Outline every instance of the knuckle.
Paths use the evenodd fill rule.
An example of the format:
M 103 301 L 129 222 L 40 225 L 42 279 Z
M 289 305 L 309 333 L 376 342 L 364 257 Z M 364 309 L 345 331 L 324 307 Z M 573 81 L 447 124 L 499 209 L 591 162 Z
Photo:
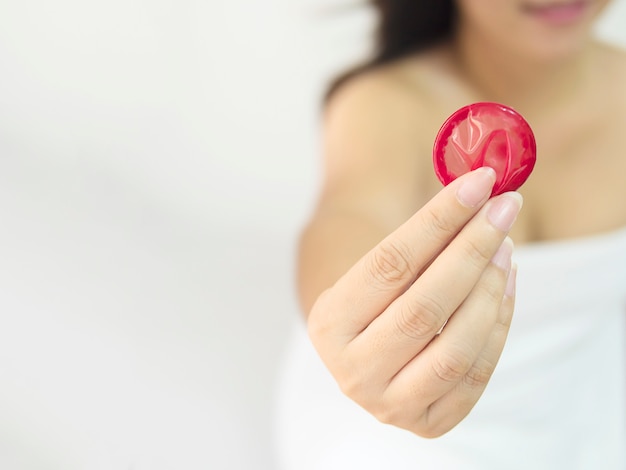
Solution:
M 392 242 L 385 242 L 378 246 L 373 252 L 369 266 L 369 270 L 372 277 L 382 285 L 393 284 L 400 282 L 404 282 L 412 276 L 412 266 L 411 259 L 408 248 L 398 241 Z
M 455 234 L 459 230 L 459 226 L 450 219 L 444 211 L 428 210 L 424 218 L 425 226 L 425 230 L 433 237 L 438 240 L 447 240 L 451 234 Z
M 446 425 L 442 424 L 441 418 L 437 419 L 433 419 L 433 417 L 429 407 L 419 420 L 415 425 L 412 431 L 416 434 L 423 438 L 432 439 L 440 437 L 450 430 L 454 425 L 454 423 Z
M 309 313 L 307 321 L 307 328 L 308 334 L 312 341 L 315 343 L 322 338 L 324 338 L 332 328 L 330 320 L 333 316 L 329 314 L 329 307 L 326 302 L 328 295 L 328 291 L 324 291 L 319 297 Z
M 390 425 L 398 425 L 397 417 L 397 413 L 395 410 L 388 408 L 382 408 L 372 413 L 373 415 L 380 423 Z
M 344 354 L 334 361 L 330 368 L 333 375 L 342 393 L 346 396 L 362 405 L 364 404 L 362 399 L 365 395 L 366 390 L 368 390 L 368 385 L 366 380 L 364 371 L 358 369 L 354 361 Z
M 376 399 L 369 402 L 365 407 L 371 415 L 381 423 L 398 427 L 405 427 L 407 423 L 407 416 L 410 416 L 410 411 L 411 405 L 406 401 L 407 396 L 386 393 L 384 389 L 380 394 L 376 395 Z
M 319 320 L 317 316 L 310 315 L 310 316 L 307 322 L 307 330 L 308 336 L 312 344 L 317 348 L 327 337 L 330 330 L 328 324 L 324 322 Z
M 464 253 L 464 259 L 474 267 L 480 269 L 484 269 L 485 265 L 489 262 L 493 254 L 488 243 L 486 243 L 482 240 L 478 240 L 470 238 L 465 240 L 463 249 Z
M 396 318 L 396 326 L 400 333 L 405 336 L 415 340 L 422 340 L 428 337 L 434 336 L 441 327 L 448 315 L 442 301 L 430 296 L 422 294 L 417 298 L 403 304 Z
M 452 383 L 460 381 L 465 376 L 472 366 L 472 362 L 468 355 L 456 350 L 455 352 L 451 352 L 443 353 L 435 357 L 432 363 L 432 368 L 434 373 L 437 378 L 444 382 Z
M 340 356 L 336 358 L 330 368 L 341 392 L 346 396 L 367 410 L 371 407 L 376 395 L 376 388 L 374 384 L 372 375 L 363 361 L 344 351 Z
M 500 276 L 500 272 L 495 274 L 500 277 L 493 281 L 483 280 L 476 285 L 475 288 L 481 299 L 485 302 L 484 305 L 491 306 L 497 306 L 498 310 L 502 303 L 504 295 L 504 276 Z
M 389 425 L 401 426 L 401 421 L 405 413 L 401 412 L 402 407 L 384 403 L 380 403 L 370 411 L 373 416 L 381 423 Z
M 471 367 L 464 377 L 463 380 L 465 384 L 472 388 L 476 388 L 477 387 L 481 388 L 486 386 L 490 379 L 492 375 L 494 369 L 494 365 L 488 363 L 485 361 L 481 364 L 476 364 Z
M 363 390 L 364 386 L 363 382 L 354 374 L 345 374 L 340 377 L 335 377 L 338 383 L 341 391 L 344 395 L 362 404 L 359 398 Z

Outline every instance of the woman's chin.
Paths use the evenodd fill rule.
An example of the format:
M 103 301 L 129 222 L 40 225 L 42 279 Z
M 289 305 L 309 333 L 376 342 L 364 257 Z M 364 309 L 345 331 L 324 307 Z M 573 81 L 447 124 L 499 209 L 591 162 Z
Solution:
M 547 65 L 551 63 L 557 64 L 570 61 L 580 56 L 588 47 L 593 41 L 593 37 L 589 30 L 557 34 L 523 34 L 513 38 L 507 44 L 503 41 L 503 47 L 508 49 L 511 55 L 517 57 L 523 62 Z
M 527 45 L 527 57 L 537 63 L 541 63 L 547 65 L 552 64 L 557 64 L 574 60 L 584 53 L 591 41 L 591 38 L 586 37 L 573 40 L 552 41 L 548 43 L 535 44 L 531 49 L 531 44 Z

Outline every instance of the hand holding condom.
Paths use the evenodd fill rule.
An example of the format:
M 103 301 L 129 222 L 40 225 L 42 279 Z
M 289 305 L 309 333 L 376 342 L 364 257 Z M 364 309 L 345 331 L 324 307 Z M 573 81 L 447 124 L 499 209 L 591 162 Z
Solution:
M 521 195 L 511 191 L 523 183 L 534 167 L 535 145 L 531 129 L 516 112 L 500 105 L 482 103 L 461 109 L 445 122 L 436 140 L 433 156 L 437 174 L 446 186 L 409 220 L 383 240 L 352 267 L 338 282 L 319 297 L 309 316 L 309 334 L 321 357 L 345 394 L 382 421 L 427 437 L 439 436 L 452 428 L 467 415 L 485 389 L 503 348 L 512 316 L 515 291 L 515 272 L 511 260 L 513 246 L 507 235 L 521 207 Z

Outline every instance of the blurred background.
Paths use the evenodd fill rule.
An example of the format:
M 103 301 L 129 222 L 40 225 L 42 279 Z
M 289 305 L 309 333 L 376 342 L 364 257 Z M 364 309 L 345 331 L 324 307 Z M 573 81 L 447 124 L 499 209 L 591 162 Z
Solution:
M 0 468 L 10 470 L 77 469 L 274 469 L 272 419 L 275 386 L 289 329 L 300 319 L 293 290 L 294 254 L 298 232 L 312 206 L 319 179 L 319 101 L 329 77 L 360 59 L 368 50 L 371 21 L 368 11 L 349 0 L 149 0 L 78 1 L 0 0 Z M 616 0 L 598 26 L 600 36 L 626 46 L 626 0 Z

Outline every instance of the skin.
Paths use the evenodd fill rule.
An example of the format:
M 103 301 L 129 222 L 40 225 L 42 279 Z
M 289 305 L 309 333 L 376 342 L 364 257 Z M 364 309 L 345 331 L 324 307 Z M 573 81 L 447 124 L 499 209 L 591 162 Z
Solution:
M 626 164 L 622 142 L 626 121 L 626 54 L 593 41 L 588 34 L 593 20 L 607 1 L 592 2 L 584 19 L 573 25 L 555 27 L 529 18 L 524 12 L 527 3 L 511 0 L 458 0 L 461 17 L 455 39 L 430 51 L 406 58 L 357 77 L 341 89 L 328 105 L 324 117 L 324 183 L 314 215 L 302 234 L 299 258 L 299 291 L 312 342 L 344 393 L 382 421 L 427 437 L 437 437 L 451 429 L 467 415 L 487 385 L 505 343 L 514 308 L 515 267 L 511 265 L 512 241 L 516 244 L 594 235 L 626 226 Z M 462 177 L 443 189 L 433 173 L 431 155 L 433 139 L 445 118 L 464 104 L 479 101 L 500 101 L 517 109 L 531 123 L 538 143 L 538 164 L 521 191 L 487 199 L 494 179 L 491 170 L 479 170 Z

